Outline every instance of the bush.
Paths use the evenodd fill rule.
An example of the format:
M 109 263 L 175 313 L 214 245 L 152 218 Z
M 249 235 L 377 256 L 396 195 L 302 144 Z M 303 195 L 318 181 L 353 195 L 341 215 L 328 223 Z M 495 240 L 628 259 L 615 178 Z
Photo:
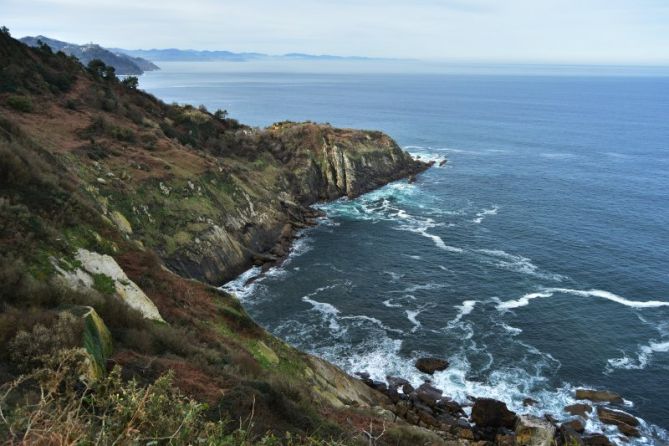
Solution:
M 95 384 L 85 380 L 87 358 L 83 349 L 70 349 L 55 353 L 43 368 L 18 378 L 0 388 L 0 435 L 9 444 L 98 444 L 102 445 L 123 444 L 198 444 L 228 446 L 275 445 L 295 446 L 302 445 L 321 446 L 343 444 L 306 437 L 293 436 L 287 433 L 279 437 L 272 434 L 256 436 L 251 433 L 254 429 L 254 402 L 248 394 L 251 411 L 232 424 L 225 419 L 211 420 L 206 417 L 207 406 L 187 397 L 173 385 L 173 373 L 167 373 L 145 387 L 134 380 L 123 381 L 119 366 Z
M 139 81 L 137 77 L 135 76 L 126 76 L 121 82 L 121 84 L 130 89 L 135 90 L 138 88 Z
M 7 105 L 8 105 L 15 110 L 21 112 L 28 113 L 33 111 L 33 105 L 31 99 L 25 96 L 12 95 L 7 100 Z
M 49 362 L 45 358 L 61 349 L 72 348 L 82 343 L 82 335 L 83 327 L 80 319 L 67 312 L 61 312 L 53 325 L 48 328 L 41 324 L 36 324 L 30 332 L 23 330 L 19 331 L 9 345 L 10 357 L 19 370 L 29 371 L 40 365 Z

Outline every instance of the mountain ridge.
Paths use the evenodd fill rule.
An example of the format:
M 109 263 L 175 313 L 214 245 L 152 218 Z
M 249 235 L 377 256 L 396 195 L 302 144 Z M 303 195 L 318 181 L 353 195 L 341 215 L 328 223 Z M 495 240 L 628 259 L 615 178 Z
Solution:
M 142 58 L 129 56 L 122 53 L 107 49 L 97 44 L 92 43 L 80 45 L 53 39 L 40 35 L 35 37 L 29 36 L 21 38 L 20 41 L 30 46 L 35 47 L 39 46 L 40 42 L 49 46 L 54 51 L 61 51 L 68 55 L 76 57 L 82 64 L 86 65 L 91 61 L 95 59 L 102 60 L 106 65 L 114 67 L 118 75 L 140 75 L 147 71 L 159 70 L 159 67 L 147 60 Z

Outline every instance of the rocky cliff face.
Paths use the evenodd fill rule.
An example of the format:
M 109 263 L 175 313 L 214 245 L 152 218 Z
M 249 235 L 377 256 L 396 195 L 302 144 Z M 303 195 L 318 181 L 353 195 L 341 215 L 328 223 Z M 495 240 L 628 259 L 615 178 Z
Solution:
M 204 283 L 219 284 L 253 264 L 274 261 L 284 254 L 295 232 L 318 215 L 308 207 L 317 201 L 356 195 L 428 168 L 402 151 L 390 137 L 377 132 L 335 129 L 326 125 L 286 123 L 255 130 L 200 107 L 167 105 L 100 71 L 90 72 L 66 56 L 21 45 L 0 29 L 0 283 L 0 385 L 24 373 L 26 364 L 35 366 L 65 348 L 87 349 L 97 376 L 116 366 L 145 385 L 170 370 L 178 387 L 198 401 L 208 403 L 213 418 L 246 419 L 251 412 L 257 432 L 319 432 L 329 418 L 335 436 L 351 429 L 349 421 L 367 429 L 371 420 L 380 426 L 379 408 L 387 403 L 386 397 L 328 363 L 297 351 L 264 331 L 247 314 L 235 298 Z M 85 308 L 89 319 L 60 317 L 63 312 Z M 32 347 L 24 349 L 9 348 L 18 344 Z
M 255 181 L 251 184 L 244 184 L 244 177 L 255 176 L 257 171 L 230 177 L 239 190 L 232 194 L 238 198 L 233 213 L 223 212 L 207 222 L 207 227 L 188 238 L 192 241 L 181 246 L 179 250 L 166 256 L 167 263 L 182 274 L 213 283 L 220 283 L 233 277 L 254 263 L 272 262 L 283 255 L 295 231 L 307 224 L 316 215 L 306 207 L 320 200 L 329 200 L 345 196 L 354 197 L 395 180 L 415 174 L 425 169 L 428 165 L 414 160 L 386 135 L 376 132 L 342 130 L 316 124 L 285 124 L 268 129 L 266 134 L 281 157 L 283 167 L 263 166 L 265 178 L 272 182 Z M 174 230 L 184 235 L 188 230 L 188 220 Z M 202 200 L 214 202 L 215 197 L 201 193 Z

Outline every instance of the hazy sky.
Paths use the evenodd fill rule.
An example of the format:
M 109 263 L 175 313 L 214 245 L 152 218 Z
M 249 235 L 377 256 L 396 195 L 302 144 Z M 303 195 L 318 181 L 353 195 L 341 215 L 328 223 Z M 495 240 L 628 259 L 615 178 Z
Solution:
M 76 43 L 95 42 L 109 47 L 221 49 L 272 53 L 301 52 L 324 54 L 515 62 L 614 63 L 669 64 L 669 0 L 335 0 L 0 0 L 0 20 L 17 37 L 40 34 Z

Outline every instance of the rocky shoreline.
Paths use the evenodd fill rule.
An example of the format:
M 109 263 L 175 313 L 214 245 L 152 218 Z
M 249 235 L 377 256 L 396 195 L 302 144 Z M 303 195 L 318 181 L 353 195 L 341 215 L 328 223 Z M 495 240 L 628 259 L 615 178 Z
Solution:
M 574 397 L 582 402 L 564 407 L 564 417 L 559 420 L 547 413 L 540 417 L 528 414 L 521 414 L 511 411 L 504 402 L 485 397 L 468 396 L 468 402 L 460 403 L 446 395 L 428 379 L 415 389 L 408 380 L 400 377 L 388 376 L 385 382 L 374 380 L 366 372 L 356 374 L 365 384 L 387 396 L 391 403 L 390 410 L 396 419 L 437 432 L 443 439 L 464 441 L 482 446 L 486 445 L 509 446 L 519 445 L 544 446 L 560 445 L 581 446 L 608 446 L 618 442 L 628 442 L 632 439 L 641 437 L 640 427 L 641 423 L 638 419 L 620 408 L 624 401 L 620 395 L 607 390 L 575 389 Z M 430 375 L 447 367 L 447 361 L 436 358 L 420 358 L 415 364 L 417 369 Z M 617 427 L 618 435 L 606 435 L 600 432 L 589 432 L 586 428 L 587 421 L 596 416 L 601 423 Z M 525 398 L 524 406 L 533 406 L 539 403 L 530 398 Z

